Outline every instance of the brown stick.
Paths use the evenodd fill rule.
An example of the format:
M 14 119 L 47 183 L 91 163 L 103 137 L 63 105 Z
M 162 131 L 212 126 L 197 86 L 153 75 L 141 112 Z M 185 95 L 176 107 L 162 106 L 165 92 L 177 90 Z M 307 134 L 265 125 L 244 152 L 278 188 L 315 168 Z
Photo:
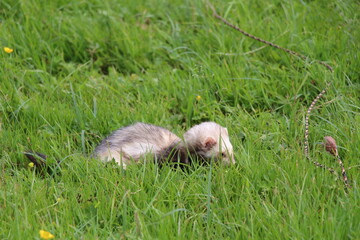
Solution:
M 308 140 L 309 134 L 309 121 L 311 113 L 311 112 L 320 98 L 325 94 L 330 84 L 327 84 L 327 85 L 317 96 L 312 102 L 309 107 L 306 114 L 305 121 L 305 125 L 304 144 L 304 151 L 306 158 L 313 162 L 313 164 L 317 166 L 328 170 L 332 173 L 334 173 L 335 172 L 333 168 L 328 167 L 314 160 L 311 160 L 309 156 L 309 144 Z
M 279 49 L 286 52 L 290 54 L 298 57 L 304 60 L 306 60 L 309 58 L 308 57 L 304 55 L 291 50 L 280 46 L 271 42 L 267 41 L 255 36 L 248 33 L 236 26 L 232 24 L 225 19 L 219 15 L 217 13 L 214 7 L 208 2 L 208 6 L 209 5 L 213 12 L 213 16 L 220 20 L 227 25 L 236 30 L 242 33 L 242 34 L 255 40 L 271 46 L 275 48 Z M 319 60 L 314 60 L 318 63 L 324 66 L 329 70 L 332 72 L 333 72 L 333 68 L 328 64 L 324 62 Z
M 217 13 L 213 5 L 208 1 L 207 2 L 209 7 L 212 9 L 213 15 L 215 17 L 227 25 L 243 34 L 244 35 L 255 40 L 271 46 L 286 52 L 294 56 L 296 56 L 304 60 L 308 60 L 308 57 L 304 55 L 283 47 L 250 34 L 229 22 L 218 14 Z M 322 90 L 312 102 L 309 107 L 306 114 L 305 123 L 305 132 L 304 151 L 306 158 L 310 160 L 309 153 L 309 145 L 308 141 L 309 131 L 309 121 L 311 112 L 320 98 L 324 95 L 329 88 L 330 84 L 328 83 L 326 87 Z M 343 178 L 346 188 L 349 187 L 348 182 L 347 176 L 342 162 L 338 154 L 337 157 L 338 161 L 342 169 L 342 174 Z M 314 160 L 311 160 L 316 166 L 327 169 L 332 173 L 336 174 L 335 170 Z M 326 67 L 331 72 L 333 72 L 333 68 L 328 64 L 324 62 L 319 60 L 314 61 Z
M 348 183 L 348 180 L 345 168 L 344 169 L 344 165 L 338 153 L 338 151 L 335 139 L 330 136 L 325 136 L 324 139 L 324 143 L 326 151 L 328 152 L 336 158 L 341 168 L 343 179 L 345 186 L 346 190 L 351 187 L 350 186 Z

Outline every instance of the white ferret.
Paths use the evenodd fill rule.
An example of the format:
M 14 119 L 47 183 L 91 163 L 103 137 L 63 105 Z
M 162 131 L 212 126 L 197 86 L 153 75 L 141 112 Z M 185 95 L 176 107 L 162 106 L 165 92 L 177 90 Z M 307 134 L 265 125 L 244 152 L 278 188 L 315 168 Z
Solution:
M 232 146 L 230 142 L 227 129 L 213 122 L 204 122 L 189 129 L 184 135 L 184 141 L 168 130 L 164 128 L 144 123 L 137 123 L 117 130 L 101 142 L 96 148 L 93 155 L 103 161 L 110 161 L 113 159 L 119 164 L 121 164 L 124 168 L 133 161 L 138 162 L 145 154 L 150 154 L 161 163 L 166 161 L 175 162 L 179 162 L 188 165 L 193 157 L 197 157 L 204 161 L 211 159 L 221 160 L 228 164 L 235 163 Z

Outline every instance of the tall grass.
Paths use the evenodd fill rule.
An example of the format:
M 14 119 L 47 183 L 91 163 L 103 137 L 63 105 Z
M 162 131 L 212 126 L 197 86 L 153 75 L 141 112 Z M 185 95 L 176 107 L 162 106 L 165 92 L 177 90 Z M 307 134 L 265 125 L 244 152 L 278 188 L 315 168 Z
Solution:
M 38 239 L 40 228 L 53 233 L 57 239 L 295 239 L 357 239 L 360 234 L 359 170 L 360 114 L 359 7 L 357 1 L 212 1 L 220 14 L 250 33 L 308 56 L 309 61 L 303 61 L 244 37 L 215 19 L 204 1 L 135 1 L 97 0 L 79 1 L 1 0 L 0 5 L 0 46 L 14 49 L 13 53 L 0 52 L 0 239 Z M 204 121 L 215 121 L 228 128 L 235 151 L 236 165 L 229 167 L 216 165 L 192 167 L 187 173 L 167 166 L 160 168 L 150 161 L 131 166 L 125 171 L 115 164 L 106 164 L 87 158 L 95 146 L 111 131 L 137 121 L 147 122 L 166 127 L 181 136 L 192 125 Z M 304 118 L 307 108 L 315 96 L 325 87 L 327 82 L 331 82 L 330 90 L 315 109 L 310 122 L 310 152 L 312 158 L 338 169 L 337 163 L 319 144 L 326 135 L 334 136 L 339 146 L 339 151 L 346 167 L 352 187 L 346 195 L 342 180 L 314 166 L 303 157 Z M 48 154 L 51 171 L 40 173 L 30 167 L 22 152 L 30 149 Z M 310 59 L 324 60 L 335 68 L 333 75 Z

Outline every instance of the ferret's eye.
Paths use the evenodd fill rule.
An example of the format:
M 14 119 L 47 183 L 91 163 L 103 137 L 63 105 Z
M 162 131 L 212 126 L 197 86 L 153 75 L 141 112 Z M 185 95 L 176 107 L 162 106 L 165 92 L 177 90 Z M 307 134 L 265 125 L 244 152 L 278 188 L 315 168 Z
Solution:
M 222 157 L 225 158 L 227 157 L 227 154 L 223 152 L 222 154 L 221 152 Z

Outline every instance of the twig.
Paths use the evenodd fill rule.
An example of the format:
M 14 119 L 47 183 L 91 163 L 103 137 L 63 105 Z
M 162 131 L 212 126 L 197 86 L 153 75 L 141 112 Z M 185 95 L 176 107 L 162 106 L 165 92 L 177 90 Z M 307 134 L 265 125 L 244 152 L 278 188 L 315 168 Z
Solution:
M 248 33 L 236 26 L 229 22 L 218 14 L 215 9 L 213 5 L 208 1 L 207 2 L 208 6 L 212 9 L 213 16 L 221 21 L 225 24 L 238 31 L 244 35 L 255 40 L 271 46 L 286 52 L 292 55 L 300 58 L 304 60 L 310 59 L 304 55 L 286 48 L 284 48 L 278 45 L 255 36 Z M 311 160 L 309 156 L 309 144 L 308 140 L 309 134 L 309 121 L 311 112 L 314 108 L 319 99 L 325 94 L 329 87 L 331 83 L 327 83 L 327 85 L 317 96 L 312 102 L 309 107 L 306 114 L 305 120 L 304 151 L 306 158 L 310 160 L 317 166 L 329 170 L 331 173 L 336 174 L 335 170 L 314 160 Z M 342 174 L 346 189 L 349 188 L 348 179 L 345 170 L 344 166 L 336 150 L 336 156 L 338 160 L 340 166 L 342 170 Z M 328 69 L 333 74 L 333 68 L 328 64 L 322 61 L 318 60 L 313 60 L 322 65 Z
M 227 25 L 236 30 L 242 33 L 242 34 L 255 40 L 271 46 L 286 52 L 290 54 L 298 57 L 304 60 L 306 60 L 309 58 L 308 57 L 304 55 L 291 50 L 280 46 L 271 42 L 267 41 L 248 33 L 236 26 L 229 22 L 225 19 L 219 15 L 217 13 L 215 9 L 211 3 L 209 1 L 208 4 L 210 8 L 211 8 L 213 12 L 213 16 L 220 20 Z M 319 60 L 314 60 L 318 63 L 324 66 L 329 70 L 332 72 L 333 72 L 333 68 L 328 64 L 324 62 Z
M 333 173 L 335 172 L 333 168 L 328 167 L 314 160 L 311 160 L 309 154 L 309 144 L 308 140 L 309 134 L 309 121 L 311 113 L 319 99 L 325 94 L 330 84 L 328 83 L 326 87 L 322 90 L 312 102 L 309 107 L 306 114 L 305 121 L 305 125 L 304 144 L 304 151 L 306 158 L 313 162 L 316 166 L 329 170 L 332 174 Z
M 335 139 L 330 136 L 326 136 L 325 138 L 324 136 L 324 143 L 326 151 L 327 151 L 336 158 L 341 168 L 343 179 L 345 186 L 346 191 L 350 186 L 349 187 L 347 175 L 342 161 L 338 153 L 338 151 Z

